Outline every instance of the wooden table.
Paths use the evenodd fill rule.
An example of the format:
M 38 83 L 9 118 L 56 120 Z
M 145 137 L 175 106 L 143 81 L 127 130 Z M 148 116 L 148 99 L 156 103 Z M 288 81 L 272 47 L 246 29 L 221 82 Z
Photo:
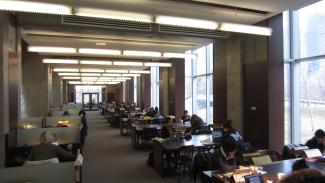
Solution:
M 166 152 L 177 151 L 180 147 L 185 146 L 194 146 L 194 148 L 199 148 L 213 145 L 215 144 L 211 141 L 209 142 L 211 143 L 203 143 L 203 141 L 207 140 L 212 140 L 212 136 L 210 134 L 208 135 L 193 135 L 191 139 L 187 140 L 183 139 L 173 140 L 167 140 L 162 142 L 156 141 L 153 142 L 154 163 L 154 168 L 157 173 L 161 176 L 165 176 L 167 173 L 168 169 L 164 166 L 165 162 L 164 155 Z
M 274 182 L 278 181 L 277 174 L 280 172 L 284 173 L 287 175 L 291 173 L 292 171 L 292 166 L 299 158 L 298 159 L 282 160 L 284 161 L 274 162 L 270 164 L 264 165 L 263 166 L 263 171 L 267 172 L 267 173 L 263 175 L 264 179 L 267 180 L 271 180 Z M 223 182 L 225 181 L 223 177 L 222 179 L 221 172 L 219 171 L 205 171 L 204 173 L 203 171 L 203 176 L 210 180 L 210 182 L 215 183 L 219 182 Z M 325 166 L 324 164 L 316 163 L 311 163 L 307 162 L 310 168 L 317 169 L 323 172 L 325 172 Z

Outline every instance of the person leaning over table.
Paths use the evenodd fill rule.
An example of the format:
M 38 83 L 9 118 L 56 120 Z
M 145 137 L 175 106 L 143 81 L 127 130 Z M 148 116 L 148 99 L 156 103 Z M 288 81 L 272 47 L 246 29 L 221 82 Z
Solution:
M 221 146 L 213 155 L 212 159 L 214 167 L 213 168 L 220 171 L 225 172 L 233 171 L 236 167 L 237 165 L 236 161 L 235 154 L 237 150 L 237 145 L 236 141 L 232 138 L 228 137 L 223 137 L 221 140 Z
M 306 142 L 306 146 L 307 146 L 311 149 L 319 149 L 323 155 L 325 152 L 325 132 L 321 129 L 319 129 L 315 132 L 314 137 L 311 138 L 311 139 Z
M 61 157 L 65 159 L 70 159 L 74 158 L 73 155 L 68 152 L 59 146 L 52 144 L 54 142 L 54 138 L 55 139 L 53 134 L 49 132 L 43 132 L 40 136 L 40 144 L 33 146 L 29 154 L 28 159 L 30 161 L 37 161 L 46 160 L 54 158 L 58 158 Z

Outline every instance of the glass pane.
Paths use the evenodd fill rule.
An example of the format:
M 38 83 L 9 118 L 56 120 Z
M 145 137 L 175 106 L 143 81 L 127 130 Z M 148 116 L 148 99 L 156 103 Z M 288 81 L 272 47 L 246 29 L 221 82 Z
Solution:
M 199 75 L 206 74 L 206 47 L 202 47 L 198 49 L 193 53 L 197 54 L 197 56 L 196 75 Z
M 208 113 L 207 122 L 210 124 L 214 123 L 213 122 L 213 75 L 210 75 L 206 78 L 208 79 L 207 83 L 208 81 L 208 97 L 209 95 L 208 100 L 209 98 L 208 105 Z
M 81 104 L 82 102 L 82 94 L 85 93 L 102 93 L 102 87 L 103 87 L 105 86 L 89 85 L 77 85 L 75 86 L 76 96 L 76 103 L 77 103 Z M 99 102 L 102 102 L 102 95 L 99 95 Z
M 188 110 L 190 115 L 191 113 L 192 115 L 192 77 L 185 77 L 185 110 Z
M 325 79 L 324 81 L 325 75 L 325 59 L 320 60 L 309 62 L 304 62 L 300 64 L 300 95 L 301 117 L 301 142 L 304 143 L 310 138 L 311 138 L 316 130 L 320 128 L 325 129 Z
M 300 56 L 301 58 L 319 55 L 325 54 L 325 1 L 321 1 L 319 2 L 311 5 L 300 9 L 298 10 L 299 24 L 300 47 Z
M 207 115 L 206 117 L 207 111 L 207 99 L 206 92 L 207 94 L 206 81 L 206 76 L 202 76 L 197 78 L 196 96 L 196 103 L 197 115 L 201 117 L 206 123 L 207 119 Z
M 290 59 L 290 20 L 289 11 L 285 11 L 283 14 L 283 35 L 284 51 L 284 58 L 285 60 Z
M 192 75 L 192 59 L 187 57 L 185 59 L 185 76 L 191 77 Z
M 98 109 L 98 94 L 91 94 L 91 99 L 92 97 L 91 101 L 92 99 L 91 105 L 92 109 Z
M 213 44 L 209 44 L 211 45 L 208 45 L 207 49 L 208 53 L 208 58 L 207 62 L 209 63 L 209 69 L 207 73 L 213 73 Z
M 90 95 L 88 94 L 82 94 L 83 98 L 83 101 L 84 109 L 90 109 L 90 101 L 89 98 L 90 100 Z
M 285 144 L 287 144 L 291 143 L 291 104 L 291 85 L 290 68 L 290 64 L 284 64 L 284 105 L 285 115 L 284 113 L 285 121 L 285 128 L 284 126 L 285 132 Z

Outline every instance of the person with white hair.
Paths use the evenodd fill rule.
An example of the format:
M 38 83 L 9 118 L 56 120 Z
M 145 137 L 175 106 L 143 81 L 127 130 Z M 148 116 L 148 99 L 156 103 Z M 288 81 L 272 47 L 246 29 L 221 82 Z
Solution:
M 50 132 L 44 131 L 40 136 L 40 144 L 33 146 L 29 154 L 28 159 L 30 161 L 37 161 L 46 160 L 54 158 L 58 158 L 71 159 L 73 158 L 72 154 L 68 152 L 59 146 L 57 145 L 52 144 L 55 140 L 55 136 Z

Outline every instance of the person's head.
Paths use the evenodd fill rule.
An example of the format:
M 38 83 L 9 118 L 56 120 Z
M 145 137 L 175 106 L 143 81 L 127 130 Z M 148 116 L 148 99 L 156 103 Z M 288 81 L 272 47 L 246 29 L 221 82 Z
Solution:
M 225 133 L 226 131 L 226 133 L 230 131 L 232 128 L 233 130 L 232 123 L 231 125 L 232 121 L 231 120 L 227 120 L 223 125 L 223 129 Z
M 184 112 L 184 116 L 188 116 L 188 111 L 186 109 Z
M 50 132 L 47 131 L 43 132 L 40 136 L 40 143 L 43 144 L 47 144 L 51 143 L 55 140 L 54 135 Z
M 221 142 L 221 146 L 223 150 L 227 157 L 225 158 L 230 159 L 234 158 L 236 152 L 238 147 L 237 148 L 237 144 L 236 142 L 233 138 L 229 137 L 225 137 L 223 138 L 222 138 Z
M 309 168 L 309 166 L 307 164 L 305 159 L 299 159 L 301 160 L 297 160 L 292 166 L 292 171 L 297 171 L 303 169 Z
M 303 169 L 294 172 L 287 176 L 279 182 L 282 183 L 321 183 L 325 182 L 325 177 L 319 170 L 313 169 Z
M 63 116 L 69 116 L 70 115 L 68 111 L 64 111 Z
M 315 136 L 318 142 L 319 143 L 323 143 L 324 145 L 325 141 L 325 132 L 321 129 L 319 129 L 315 132 Z
M 83 110 L 80 110 L 78 114 L 80 117 L 80 115 L 85 116 L 86 114 L 87 113 Z

